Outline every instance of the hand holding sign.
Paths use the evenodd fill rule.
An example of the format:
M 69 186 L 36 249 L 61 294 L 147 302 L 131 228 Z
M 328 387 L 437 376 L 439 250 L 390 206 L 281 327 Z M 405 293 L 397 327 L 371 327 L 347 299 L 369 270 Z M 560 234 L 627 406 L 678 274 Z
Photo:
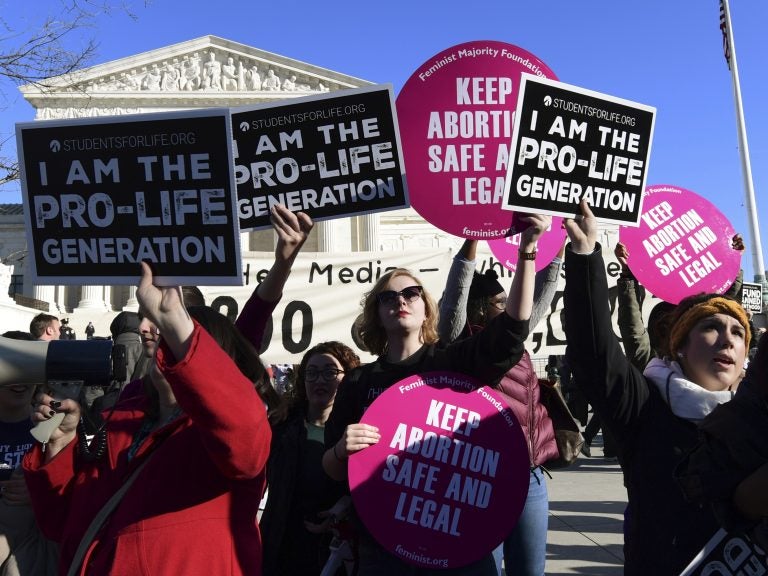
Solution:
M 377 443 L 380 439 L 379 429 L 375 426 L 362 423 L 348 425 L 341 440 L 337 444 L 334 448 L 337 457 L 341 459 L 349 458 L 347 457 Z
M 277 244 L 275 252 L 276 260 L 292 264 L 309 235 L 314 225 L 312 219 L 304 212 L 293 213 L 281 204 L 275 204 L 270 211 L 270 220 L 277 235 Z
M 194 330 L 194 324 L 183 303 L 180 286 L 160 287 L 153 285 L 153 275 L 152 270 L 146 262 L 141 262 L 142 275 L 136 293 L 140 308 L 145 317 L 157 326 L 165 343 L 169 346 L 174 356 L 178 360 L 185 356 L 190 342 L 190 338 Z
M 732 249 L 742 252 L 745 250 L 745 246 L 741 234 L 737 233 L 732 238 Z
M 628 261 L 629 253 L 625 245 L 618 241 L 614 249 L 614 254 L 621 267 L 622 273 L 625 273 L 629 272 Z
M 520 250 L 522 225 L 527 225 L 520 219 L 526 214 L 516 211 L 512 226 L 519 229 L 516 234 L 500 239 L 488 241 L 488 245 L 495 258 L 511 271 L 515 272 L 518 264 L 518 254 Z M 537 272 L 547 266 L 560 251 L 567 237 L 564 230 L 561 217 L 553 217 L 550 226 L 539 238 L 537 244 L 537 251 L 536 268 Z
M 597 239 L 597 221 L 589 205 L 586 200 L 582 200 L 580 204 L 581 214 L 573 218 L 568 218 L 564 220 L 564 225 L 571 242 L 571 249 L 578 254 L 590 254 L 595 250 Z

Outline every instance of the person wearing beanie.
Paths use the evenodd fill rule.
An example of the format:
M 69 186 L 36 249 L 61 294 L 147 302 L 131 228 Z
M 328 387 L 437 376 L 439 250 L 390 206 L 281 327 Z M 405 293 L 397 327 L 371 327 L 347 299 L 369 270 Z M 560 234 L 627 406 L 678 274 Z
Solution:
M 669 333 L 665 358 L 653 358 L 642 372 L 627 359 L 613 330 L 605 269 L 601 248 L 597 241 L 597 222 L 588 204 L 582 200 L 580 218 L 566 219 L 564 223 L 571 242 L 566 252 L 564 307 L 567 359 L 577 380 L 604 425 L 615 439 L 628 493 L 628 504 L 625 517 L 624 574 L 628 576 L 651 574 L 680 574 L 702 549 L 720 527 L 712 510 L 687 501 L 674 478 L 674 470 L 685 454 L 697 445 L 700 424 L 715 408 L 731 400 L 742 378 L 750 337 L 746 314 L 737 302 L 716 294 L 704 294 L 687 298 L 679 303 L 669 317 Z
M 498 574 L 502 574 L 502 559 L 506 573 L 518 576 L 538 576 L 544 573 L 546 560 L 546 543 L 549 511 L 546 472 L 547 462 L 559 456 L 553 425 L 545 407 L 540 400 L 541 393 L 538 378 L 529 354 L 525 352 L 519 362 L 509 370 L 494 387 L 513 412 L 528 442 L 530 476 L 528 492 L 522 513 L 515 527 L 493 553 Z M 480 274 L 475 271 L 477 240 L 466 239 L 452 263 L 441 302 L 438 327 L 441 342 L 445 344 L 468 337 L 481 331 L 497 316 L 502 313 L 508 296 L 499 281 L 497 272 L 491 268 Z M 531 332 L 549 310 L 557 287 L 563 250 L 549 265 L 535 274 L 534 301 L 530 324 Z
M 501 311 L 506 301 L 506 292 L 498 280 L 498 273 L 492 269 L 488 269 L 482 275 L 474 271 L 468 295 L 466 317 L 471 334 L 472 326 L 479 330 L 486 324 L 489 319 L 495 316 L 497 311 Z

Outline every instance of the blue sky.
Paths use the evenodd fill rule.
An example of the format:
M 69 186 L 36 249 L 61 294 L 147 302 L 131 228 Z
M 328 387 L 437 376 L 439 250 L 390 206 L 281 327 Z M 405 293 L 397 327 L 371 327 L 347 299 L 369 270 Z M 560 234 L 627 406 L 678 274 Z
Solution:
M 128 0 L 136 19 L 119 12 L 99 18 L 95 27 L 84 30 L 100 43 L 93 65 L 209 34 L 213 34 L 375 82 L 392 82 L 397 93 L 414 69 L 424 61 L 449 46 L 472 40 L 496 40 L 518 45 L 542 59 L 562 81 L 656 107 L 657 117 L 647 184 L 672 184 L 693 190 L 716 204 L 746 239 L 747 249 L 742 262 L 748 280 L 754 277 L 731 77 L 723 57 L 717 0 L 543 0 L 515 1 L 391 0 L 383 3 L 340 0 L 267 2 L 234 0 L 152 0 L 146 8 L 141 0 Z M 768 68 L 765 64 L 768 3 L 758 0 L 730 0 L 756 198 L 762 230 L 763 250 L 768 252 L 768 107 Z M 14 25 L 24 20 L 33 26 L 45 11 L 58 8 L 62 0 L 0 0 L 3 16 Z M 32 120 L 34 111 L 20 96 L 13 85 L 0 84 L 9 107 L 0 115 L 0 140 L 12 135 L 15 122 Z M 21 202 L 18 185 L 0 188 L 0 203 Z M 76 46 L 83 38 L 74 35 L 71 40 Z

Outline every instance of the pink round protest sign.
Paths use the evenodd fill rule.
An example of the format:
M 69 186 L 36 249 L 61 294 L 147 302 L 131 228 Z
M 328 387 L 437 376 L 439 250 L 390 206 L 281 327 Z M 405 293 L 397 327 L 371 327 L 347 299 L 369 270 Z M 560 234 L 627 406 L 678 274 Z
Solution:
M 567 235 L 562 225 L 562 217 L 552 217 L 552 223 L 550 227 L 538 240 L 536 264 L 537 272 L 549 265 L 562 247 Z M 515 235 L 500 239 L 488 241 L 488 245 L 494 257 L 512 272 L 516 271 L 520 241 L 520 233 Z
M 619 239 L 628 248 L 628 264 L 633 274 L 644 287 L 657 297 L 675 305 L 687 296 L 703 292 L 712 293 L 724 293 L 737 277 L 742 253 L 732 248 L 731 243 L 735 232 L 729 221 L 714 205 L 694 192 L 673 185 L 655 185 L 646 187 L 643 196 L 643 209 L 639 227 L 621 227 Z
M 471 377 L 453 372 L 429 372 L 408 377 L 391 386 L 377 398 L 365 413 L 361 421 L 378 427 L 382 438 L 378 443 L 352 455 L 349 460 L 349 482 L 356 511 L 368 530 L 385 549 L 405 562 L 423 567 L 444 568 L 463 566 L 484 557 L 501 542 L 516 524 L 527 496 L 530 468 L 526 441 L 517 420 L 498 394 Z
M 473 41 L 448 48 L 429 59 L 413 73 L 398 95 L 396 104 L 411 204 L 418 213 L 433 225 L 455 236 L 486 240 L 504 237 L 510 228 L 512 212 L 501 209 L 504 193 L 504 186 L 521 74 L 526 73 L 556 80 L 554 73 L 534 55 L 514 45 L 496 41 Z

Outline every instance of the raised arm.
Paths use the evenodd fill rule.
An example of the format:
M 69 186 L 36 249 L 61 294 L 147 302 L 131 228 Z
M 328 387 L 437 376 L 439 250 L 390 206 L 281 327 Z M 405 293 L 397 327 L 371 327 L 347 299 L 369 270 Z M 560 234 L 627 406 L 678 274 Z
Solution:
M 600 247 L 597 243 L 597 224 L 594 216 L 586 202 L 581 202 L 582 217 L 564 220 L 571 243 L 566 252 L 566 284 L 564 298 L 565 331 L 568 344 L 565 354 L 574 376 L 589 400 L 603 419 L 610 422 L 612 432 L 622 442 L 627 438 L 649 396 L 648 386 L 641 372 L 631 365 L 624 354 L 613 329 L 610 314 L 606 273 Z
M 564 240 L 559 252 L 549 265 L 536 273 L 534 289 L 534 301 L 530 324 L 530 331 L 533 331 L 543 317 L 549 313 L 552 301 L 556 292 L 565 249 L 566 241 Z
M 740 302 L 742 301 L 743 293 L 743 269 L 740 268 L 736 278 L 730 287 L 724 294 L 725 295 L 733 298 Z M 738 251 L 743 255 L 745 248 L 741 234 L 737 233 L 731 239 L 731 248 Z
M 461 248 L 454 258 L 446 280 L 446 286 L 439 305 L 438 333 L 442 342 L 449 343 L 457 339 L 465 327 L 467 318 L 466 309 L 469 293 L 475 268 L 476 255 L 478 240 L 466 239 Z
M 264 279 L 256 288 L 242 310 L 235 323 L 238 328 L 257 350 L 259 350 L 266 325 L 275 307 L 282 297 L 283 289 L 291 272 L 292 267 L 314 224 L 310 217 L 303 212 L 293 213 L 280 203 L 272 207 L 270 219 L 277 236 L 277 244 L 275 250 L 275 261 Z
M 142 263 L 142 276 L 136 295 L 143 314 L 158 327 L 161 338 L 156 354 L 158 368 L 170 385 L 178 405 L 196 426 L 202 445 L 223 475 L 233 479 L 253 478 L 261 472 L 266 464 L 271 436 L 266 407 L 251 381 L 242 373 L 234 361 L 201 326 L 194 322 L 183 304 L 179 287 L 158 287 L 153 284 L 152 271 L 146 263 Z
M 512 318 L 518 320 L 530 320 L 533 308 L 533 301 L 535 278 L 535 261 L 537 249 L 537 242 L 539 238 L 551 224 L 551 217 L 537 214 L 519 216 L 522 222 L 528 222 L 528 226 L 521 234 L 517 268 L 512 280 L 505 311 Z
M 616 246 L 614 253 L 621 266 L 621 273 L 617 282 L 618 324 L 626 357 L 642 371 L 653 356 L 649 335 L 642 318 L 640 303 L 641 295 L 644 295 L 645 290 L 637 281 L 628 266 L 628 259 L 629 255 L 626 247 L 620 241 Z
M 141 277 L 136 294 L 142 313 L 158 328 L 163 340 L 176 359 L 180 359 L 184 357 L 189 349 L 190 339 L 194 330 L 194 322 L 183 304 L 180 286 L 160 287 L 153 285 L 153 273 L 147 262 L 141 262 Z

